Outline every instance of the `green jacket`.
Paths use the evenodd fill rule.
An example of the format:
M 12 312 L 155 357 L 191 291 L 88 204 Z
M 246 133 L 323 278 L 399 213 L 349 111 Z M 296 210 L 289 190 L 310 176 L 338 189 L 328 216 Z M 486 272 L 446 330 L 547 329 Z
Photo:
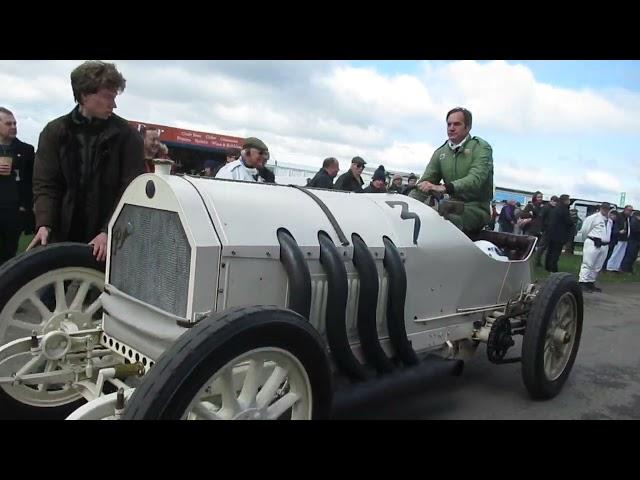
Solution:
M 460 200 L 466 204 L 476 206 L 490 214 L 490 203 L 493 197 L 493 167 L 492 148 L 484 139 L 470 136 L 457 153 L 453 152 L 446 142 L 434 152 L 431 159 L 418 183 L 426 180 L 437 185 L 442 180 L 453 187 L 453 192 L 449 194 L 453 200 Z M 424 201 L 427 195 L 416 188 L 409 195 L 419 201 Z

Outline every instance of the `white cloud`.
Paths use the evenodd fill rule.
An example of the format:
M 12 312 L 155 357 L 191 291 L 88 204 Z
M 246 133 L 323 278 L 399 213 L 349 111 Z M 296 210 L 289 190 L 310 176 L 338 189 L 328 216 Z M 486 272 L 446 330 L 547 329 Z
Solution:
M 501 187 L 512 187 L 516 185 L 521 189 L 529 191 L 541 190 L 547 199 L 553 195 L 568 194 L 575 198 L 580 198 L 597 201 L 609 201 L 615 203 L 619 202 L 620 195 L 625 189 L 624 183 L 612 172 L 592 169 L 578 170 L 572 173 L 560 173 L 552 167 L 524 166 L 520 164 L 510 164 L 501 166 L 495 173 L 494 178 L 495 185 Z M 638 190 L 627 192 L 627 202 L 632 201 L 638 197 Z
M 609 170 L 609 158 L 600 158 L 590 152 L 592 137 L 611 135 L 614 144 L 620 139 L 635 140 L 640 126 L 640 94 L 619 88 L 598 91 L 586 89 L 573 90 L 539 82 L 528 67 L 502 61 L 484 62 L 468 61 L 432 64 L 426 61 L 418 74 L 384 74 L 373 68 L 357 68 L 345 62 L 317 61 L 207 61 L 116 61 L 127 80 L 127 88 L 119 100 L 117 113 L 126 118 L 237 136 L 257 135 L 266 141 L 275 160 L 317 166 L 327 156 L 339 157 L 344 171 L 353 155 L 363 156 L 371 166 L 382 164 L 390 170 L 422 172 L 435 147 L 445 140 L 444 114 L 455 105 L 467 106 L 474 114 L 474 133 L 488 139 L 509 137 L 522 144 L 521 149 L 493 141 L 496 185 L 584 196 L 615 195 L 624 189 L 632 199 L 640 189 L 640 175 L 630 168 L 635 156 Z M 80 61 L 0 61 L 0 83 L 3 87 L 3 105 L 16 112 L 21 139 L 35 144 L 44 124 L 74 107 L 68 74 Z M 563 171 L 557 172 L 557 163 L 548 153 L 543 138 L 567 139 L 569 160 L 562 163 Z M 522 159 L 524 150 L 540 152 L 541 161 L 527 164 Z
M 436 67 L 425 63 L 422 78 L 432 91 L 434 97 L 439 99 L 439 111 L 447 111 L 450 105 L 465 105 L 476 114 L 477 122 L 484 127 L 519 133 L 534 134 L 538 132 L 565 133 L 583 133 L 607 131 L 637 132 L 640 127 L 640 117 L 624 105 L 640 103 L 640 95 L 620 89 L 615 97 L 588 89 L 572 90 L 538 82 L 528 67 L 503 61 L 495 61 L 484 63 L 473 61 L 459 61 Z
M 408 75 L 383 76 L 370 68 L 356 68 L 347 66 L 337 68 L 327 77 L 321 79 L 319 83 L 326 85 L 347 106 L 364 106 L 371 117 L 378 115 L 406 118 L 429 116 L 435 113 L 432 99 L 426 86 L 418 78 Z

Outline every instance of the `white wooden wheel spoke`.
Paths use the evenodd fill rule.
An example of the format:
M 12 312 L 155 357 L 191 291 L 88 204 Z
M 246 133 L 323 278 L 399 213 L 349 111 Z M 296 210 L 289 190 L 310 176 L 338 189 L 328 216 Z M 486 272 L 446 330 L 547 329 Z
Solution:
M 544 362 L 547 367 L 548 372 L 553 370 L 552 366 L 552 362 L 553 354 L 551 350 L 547 350 L 544 354 Z
M 46 359 L 43 354 L 39 354 L 30 360 L 17 371 L 16 374 L 17 377 L 27 374 L 32 373 L 46 362 Z
M 56 304 L 55 311 L 58 312 L 68 309 L 67 305 L 65 292 L 64 287 L 64 280 L 57 280 L 55 283 L 55 294 Z
M 28 337 L 33 330 L 39 335 L 58 326 L 57 322 L 63 318 L 65 313 L 72 313 L 72 319 L 76 321 L 76 314 L 82 313 L 83 307 L 94 300 L 93 291 L 103 291 L 104 273 L 90 268 L 71 266 L 52 269 L 37 276 L 20 287 L 0 311 L 0 345 L 19 337 Z M 43 378 L 44 383 L 28 384 L 7 384 L 0 386 L 0 390 L 18 402 L 37 407 L 56 407 L 68 404 L 82 397 L 80 393 L 74 389 L 71 382 L 62 382 L 48 385 Z M 14 373 L 18 376 L 56 372 L 59 368 L 59 362 L 48 362 L 43 356 L 34 356 L 26 352 L 16 359 L 9 373 Z M 90 307 L 89 313 L 93 316 L 100 312 L 102 306 L 100 301 L 95 301 Z M 83 320 L 84 315 L 77 318 Z
M 42 300 L 35 295 L 33 294 L 28 297 L 28 299 L 37 309 L 41 316 L 43 321 L 48 319 L 52 314 L 52 313 L 42 301 Z
M 58 364 L 58 361 L 47 361 L 44 371 L 46 373 L 50 372 L 55 370 Z M 38 385 L 38 390 L 40 391 L 44 391 L 48 385 L 43 383 L 43 384 Z
M 240 406 L 236 394 L 233 381 L 233 368 L 227 368 L 219 378 L 222 400 L 222 410 L 230 412 L 234 414 L 240 411 Z
M 290 392 L 285 395 L 267 408 L 267 417 L 270 419 L 276 419 L 278 418 L 297 403 L 300 399 L 300 396 L 294 393 Z
M 71 310 L 80 310 L 85 300 L 90 287 L 91 287 L 91 282 L 84 280 L 78 289 L 76 294 L 69 308 Z
M 571 332 L 573 326 L 573 322 L 574 322 L 573 316 L 567 316 L 560 324 L 561 328 L 568 332 Z
M 280 348 L 268 346 L 255 348 L 228 360 L 227 363 L 217 368 L 194 396 L 185 410 L 184 418 L 192 420 L 204 419 L 227 420 L 262 420 L 283 418 L 299 420 L 312 418 L 312 392 L 307 372 L 303 365 L 291 352 Z M 287 387 L 281 392 L 282 386 L 286 379 Z
M 543 351 L 544 367 L 545 374 L 549 380 L 555 380 L 561 376 L 569 361 L 571 352 L 575 343 L 576 321 L 576 316 L 577 310 L 575 300 L 571 293 L 566 293 L 561 298 L 556 307 L 554 316 L 550 319 L 545 340 L 545 346 Z M 565 335 L 569 335 L 567 344 L 561 337 Z
M 20 329 L 26 332 L 30 335 L 33 330 L 39 331 L 41 324 L 36 324 L 15 319 L 16 318 L 11 318 L 9 325 Z
M 257 392 L 260 385 L 260 376 L 262 372 L 263 362 L 254 359 L 250 359 L 249 367 L 246 373 L 242 389 L 239 397 L 239 401 L 244 409 L 253 405 L 255 402 Z
M 216 412 L 212 411 L 204 402 L 196 402 L 193 408 L 192 412 L 199 416 L 201 418 L 208 420 L 223 420 L 223 418 L 219 416 Z
M 288 373 L 286 370 L 279 366 L 277 366 L 274 370 L 257 396 L 257 408 L 265 408 L 270 402 L 286 377 Z
M 100 298 L 98 298 L 83 312 L 91 317 L 102 307 Z

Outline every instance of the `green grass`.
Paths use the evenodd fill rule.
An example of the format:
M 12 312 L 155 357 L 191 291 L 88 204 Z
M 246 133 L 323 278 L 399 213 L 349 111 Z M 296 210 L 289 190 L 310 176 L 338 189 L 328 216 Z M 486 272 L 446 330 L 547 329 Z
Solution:
M 640 264 L 636 263 L 633 274 L 618 274 L 604 271 L 598 274 L 597 283 L 623 283 L 640 282 Z M 577 276 L 579 273 L 582 260 L 582 254 L 576 255 L 562 254 L 558 263 L 558 271 L 571 273 Z M 543 269 L 545 268 L 534 267 L 534 279 L 539 280 L 545 278 L 550 274 Z
M 18 254 L 24 252 L 27 247 L 31 241 L 33 237 L 33 235 L 28 235 L 22 234 L 19 240 Z

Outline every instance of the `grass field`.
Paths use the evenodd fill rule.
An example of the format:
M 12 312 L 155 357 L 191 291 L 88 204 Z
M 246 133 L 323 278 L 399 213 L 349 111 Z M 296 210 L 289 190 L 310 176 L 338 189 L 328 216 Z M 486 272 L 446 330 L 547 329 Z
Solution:
M 598 282 L 607 283 L 621 283 L 640 282 L 640 264 L 634 268 L 634 274 L 617 274 L 606 272 L 599 274 L 598 278 Z M 578 275 L 582 259 L 582 255 L 567 255 L 563 254 L 560 258 L 559 263 L 559 271 L 572 273 Z M 20 239 L 19 248 L 19 252 L 24 251 L 32 239 L 32 235 L 22 235 Z M 534 277 L 536 280 L 546 278 L 549 274 L 542 268 L 534 268 Z
M 22 234 L 20 238 L 19 243 L 18 253 L 20 253 L 24 251 L 31 241 L 33 237 L 33 235 L 28 235 Z
M 621 283 L 640 282 L 640 264 L 636 263 L 633 274 L 620 274 L 608 272 L 601 272 L 598 276 L 597 283 Z M 558 263 L 559 271 L 571 273 L 578 275 L 582 259 L 582 255 L 570 255 L 562 254 Z M 550 274 L 542 268 L 534 267 L 534 277 L 536 280 L 545 278 Z

